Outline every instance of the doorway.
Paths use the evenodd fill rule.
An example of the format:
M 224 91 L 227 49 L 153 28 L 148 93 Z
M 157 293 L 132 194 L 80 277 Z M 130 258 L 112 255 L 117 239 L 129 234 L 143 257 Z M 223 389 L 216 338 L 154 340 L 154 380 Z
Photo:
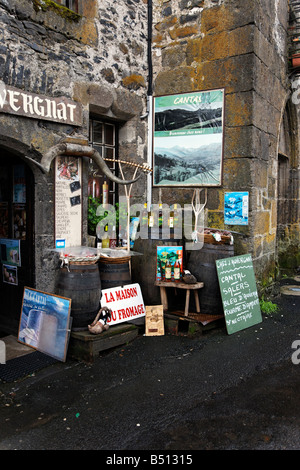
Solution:
M 33 206 L 34 196 L 34 178 L 32 172 L 22 159 L 4 149 L 0 149 L 0 269 L 0 332 L 11 334 L 17 333 L 19 324 L 24 288 L 25 286 L 33 287 L 34 279 L 34 227 L 33 218 L 34 210 Z
M 298 126 L 298 117 L 295 105 L 289 100 L 284 111 L 279 135 L 278 152 L 277 211 L 277 260 L 279 269 L 281 275 L 293 275 L 300 262 L 299 243 L 299 219 L 300 215 L 299 192 L 299 173 Z

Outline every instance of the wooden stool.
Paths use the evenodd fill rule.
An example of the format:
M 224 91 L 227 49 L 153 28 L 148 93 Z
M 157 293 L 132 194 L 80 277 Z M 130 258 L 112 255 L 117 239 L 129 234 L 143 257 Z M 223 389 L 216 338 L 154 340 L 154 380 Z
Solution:
M 186 293 L 185 310 L 184 315 L 188 317 L 189 305 L 190 295 L 190 291 L 193 290 L 196 305 L 196 309 L 197 313 L 200 313 L 200 306 L 198 294 L 198 290 L 204 287 L 204 282 L 198 282 L 194 284 L 187 284 L 183 282 L 163 281 L 156 281 L 155 284 L 156 286 L 160 287 L 161 302 L 162 302 L 164 310 L 168 310 L 168 302 L 166 290 L 166 287 L 172 287 L 180 289 L 185 289 Z

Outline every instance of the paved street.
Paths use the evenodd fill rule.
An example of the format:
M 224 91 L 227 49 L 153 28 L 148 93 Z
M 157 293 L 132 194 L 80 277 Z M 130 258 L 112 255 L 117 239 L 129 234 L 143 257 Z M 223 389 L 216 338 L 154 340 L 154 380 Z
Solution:
M 159 337 L 148 337 L 141 335 L 131 343 L 102 354 L 92 366 L 70 360 L 50 366 L 23 380 L 9 384 L 0 384 L 0 450 L 18 449 L 51 450 L 105 450 L 112 455 L 120 451 L 156 451 L 238 449 L 277 449 L 300 449 L 299 391 L 300 387 L 300 365 L 292 363 L 292 353 L 297 358 L 297 350 L 292 348 L 293 341 L 300 340 L 299 297 L 285 296 L 280 311 L 271 317 L 264 316 L 262 323 L 229 336 L 223 326 L 202 336 L 190 338 L 183 336 L 167 335 Z

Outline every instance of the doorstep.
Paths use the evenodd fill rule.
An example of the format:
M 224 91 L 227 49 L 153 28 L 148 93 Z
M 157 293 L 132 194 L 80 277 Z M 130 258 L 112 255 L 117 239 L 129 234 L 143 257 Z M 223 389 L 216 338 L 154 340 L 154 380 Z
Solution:
M 31 353 L 35 351 L 33 348 L 22 343 L 18 342 L 17 337 L 12 335 L 7 335 L 9 336 L 1 337 L 1 341 L 5 342 L 5 347 L 6 361 Z

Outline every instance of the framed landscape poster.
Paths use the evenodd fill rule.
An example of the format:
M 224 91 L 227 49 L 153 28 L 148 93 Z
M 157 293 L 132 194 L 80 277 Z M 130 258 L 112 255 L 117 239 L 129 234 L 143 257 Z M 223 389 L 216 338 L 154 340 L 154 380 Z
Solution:
M 222 182 L 224 112 L 224 89 L 214 89 L 216 90 L 201 91 L 172 95 L 159 96 L 154 98 L 153 172 L 153 186 L 202 186 L 206 187 L 213 186 L 220 186 Z

